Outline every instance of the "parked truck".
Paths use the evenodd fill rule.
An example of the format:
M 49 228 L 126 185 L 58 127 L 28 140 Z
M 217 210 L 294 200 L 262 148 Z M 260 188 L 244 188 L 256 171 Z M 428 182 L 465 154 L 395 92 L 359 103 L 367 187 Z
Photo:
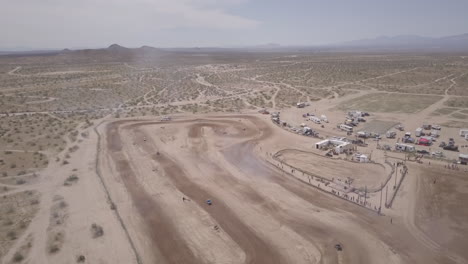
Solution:
M 388 138 L 392 138 L 392 139 L 396 137 L 396 132 L 394 131 L 387 131 L 386 136 Z
M 415 136 L 417 137 L 421 137 L 423 134 L 423 128 L 417 128 L 415 132 Z

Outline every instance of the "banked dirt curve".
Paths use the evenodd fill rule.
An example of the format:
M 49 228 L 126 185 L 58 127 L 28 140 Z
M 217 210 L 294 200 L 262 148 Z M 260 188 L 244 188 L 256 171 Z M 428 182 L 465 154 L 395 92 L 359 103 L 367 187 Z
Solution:
M 124 203 L 125 212 L 136 212 L 123 218 L 131 225 L 136 217 L 141 226 L 131 226 L 131 236 L 137 240 L 137 248 L 145 263 L 411 263 L 416 260 L 420 263 L 435 263 L 433 253 L 415 240 L 402 226 L 390 225 L 381 217 L 341 200 L 316 191 L 273 167 L 258 154 L 258 149 L 266 149 L 277 137 L 275 129 L 260 119 L 252 116 L 215 116 L 202 119 L 194 119 L 165 122 L 129 120 L 110 122 L 104 129 L 103 155 L 105 160 L 101 165 L 108 175 L 107 185 L 121 184 L 113 190 L 112 196 L 128 197 L 131 203 Z M 337 251 L 333 246 L 338 243 L 343 245 L 343 251 Z M 210 207 L 204 202 L 210 198 L 214 203 Z M 126 195 L 119 194 L 125 189 Z

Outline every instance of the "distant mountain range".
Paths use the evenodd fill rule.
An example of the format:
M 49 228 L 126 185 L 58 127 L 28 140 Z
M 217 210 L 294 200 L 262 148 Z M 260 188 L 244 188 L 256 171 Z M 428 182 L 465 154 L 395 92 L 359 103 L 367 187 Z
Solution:
M 147 46 L 143 46 L 139 48 L 128 48 L 121 46 L 117 44 L 113 44 L 108 47 L 100 49 L 87 49 L 75 50 L 65 49 L 57 52 L 56 54 L 63 58 L 64 60 L 83 61 L 95 61 L 106 62 L 123 61 L 127 62 L 138 61 L 152 60 L 157 59 L 164 55 L 169 53 L 160 49 Z
M 60 54 L 65 55 L 86 55 L 88 56 L 97 55 L 101 56 L 106 55 L 117 56 L 119 57 L 144 55 L 147 56 L 158 56 L 165 52 L 160 49 L 156 48 L 147 46 L 143 46 L 139 48 L 128 48 L 121 46 L 117 44 L 113 44 L 108 47 L 100 49 L 85 49 L 75 50 L 65 49 L 59 52 Z
M 352 41 L 329 45 L 330 47 L 338 49 L 343 48 L 354 49 L 385 50 L 403 51 L 406 50 L 415 51 L 419 50 L 424 51 L 439 51 L 443 52 L 452 51 L 468 51 L 468 33 L 465 34 L 435 38 L 429 37 L 423 37 L 415 35 L 402 35 L 391 37 L 383 36 L 371 39 L 364 39 Z
M 273 43 L 262 45 L 238 47 L 210 47 L 176 48 L 156 48 L 148 46 L 143 46 L 139 48 L 129 48 L 123 47 L 117 44 L 113 44 L 106 48 L 98 49 L 83 49 L 73 50 L 65 49 L 60 51 L 54 50 L 28 51 L 0 51 L 0 55 L 58 55 L 77 57 L 99 58 L 106 60 L 131 60 L 144 58 L 149 59 L 162 56 L 162 55 L 174 52 L 189 52 L 193 53 L 208 52 L 227 52 L 231 51 L 238 52 L 246 51 L 255 52 L 468 52 L 468 33 L 465 34 L 435 38 L 431 37 L 425 37 L 414 35 L 402 35 L 390 37 L 384 36 L 368 39 L 364 39 L 332 44 L 317 46 L 283 46 Z

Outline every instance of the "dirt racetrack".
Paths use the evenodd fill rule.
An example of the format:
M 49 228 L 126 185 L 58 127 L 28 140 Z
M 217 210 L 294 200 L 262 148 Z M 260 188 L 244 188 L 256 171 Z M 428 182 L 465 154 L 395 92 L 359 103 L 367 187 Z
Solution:
M 330 180 L 342 178 L 345 180 L 343 175 L 353 175 L 353 185 L 363 189 L 365 186 L 376 189 L 385 181 L 387 174 L 383 165 L 375 163 L 368 163 L 362 164 L 345 160 L 328 158 L 322 155 L 319 155 L 315 153 L 300 151 L 292 149 L 285 149 L 278 153 L 278 158 L 281 159 L 284 163 L 304 170 L 312 174 L 321 176 Z
M 183 118 L 169 122 L 157 122 L 145 120 L 124 120 L 109 122 L 100 127 L 102 160 L 99 165 L 107 186 L 140 257 L 142 263 L 453 263 L 450 259 L 419 242 L 404 223 L 391 223 L 388 218 L 319 191 L 282 172 L 265 160 L 263 153 L 275 153 L 283 138 L 282 131 L 261 119 L 253 116 L 210 116 L 202 118 Z M 300 136 L 291 138 L 287 145 L 300 147 Z M 343 246 L 342 252 L 335 249 L 336 243 Z M 212 206 L 205 203 L 209 198 L 213 201 Z

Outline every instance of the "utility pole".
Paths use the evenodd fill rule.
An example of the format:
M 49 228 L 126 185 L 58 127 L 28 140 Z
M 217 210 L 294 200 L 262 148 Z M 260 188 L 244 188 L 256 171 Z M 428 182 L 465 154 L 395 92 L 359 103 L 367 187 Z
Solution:
M 380 215 L 382 202 L 383 194 L 383 185 L 381 182 L 381 191 L 380 202 L 378 214 L 379 213 Z
M 386 186 L 386 197 L 385 204 L 387 207 L 388 201 L 387 203 L 388 193 L 388 183 Z
M 364 206 L 366 206 L 367 192 L 367 184 L 365 187 L 365 195 L 364 199 L 365 197 L 364 202 Z
M 398 166 L 397 164 L 395 171 L 395 180 L 394 189 L 396 189 L 397 179 L 398 170 Z

